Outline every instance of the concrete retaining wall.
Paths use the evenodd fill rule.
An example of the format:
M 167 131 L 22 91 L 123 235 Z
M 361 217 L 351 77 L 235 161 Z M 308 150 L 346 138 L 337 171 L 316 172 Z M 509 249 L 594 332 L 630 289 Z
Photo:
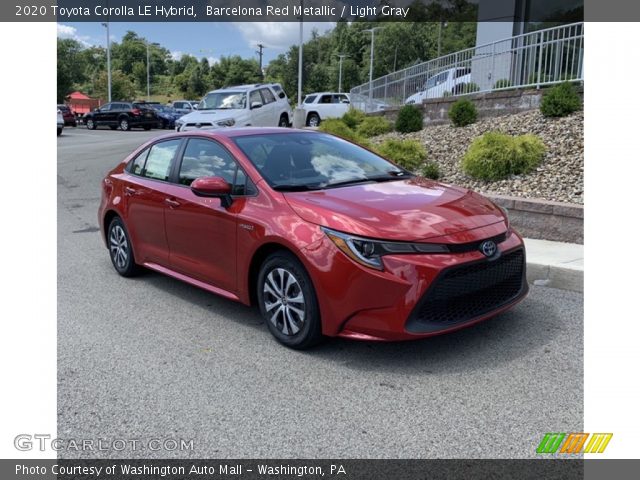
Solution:
M 503 196 L 488 196 L 492 201 L 508 210 L 511 223 L 521 235 L 528 238 L 548 240 L 580 244 L 584 244 L 584 207 L 581 205 Z
M 479 118 L 512 114 L 539 108 L 544 89 L 529 89 L 525 90 L 506 90 L 465 96 L 474 102 L 478 111 Z M 417 106 L 422 109 L 424 125 L 433 125 L 449 123 L 448 113 L 450 106 L 461 97 L 449 97 L 437 99 L 430 99 Z M 400 107 L 394 107 L 382 112 L 374 114 L 383 116 L 394 122 Z M 582 97 L 582 91 L 580 87 L 579 92 Z

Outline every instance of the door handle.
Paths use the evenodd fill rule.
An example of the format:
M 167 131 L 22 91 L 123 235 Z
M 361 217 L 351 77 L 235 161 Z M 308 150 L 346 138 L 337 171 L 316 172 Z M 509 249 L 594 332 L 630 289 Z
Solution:
M 136 189 L 129 187 L 125 187 L 124 189 L 125 195 L 130 196 L 132 196 L 136 194 Z
M 178 207 L 181 205 L 180 202 L 177 201 L 169 198 L 165 198 L 164 203 L 168 205 L 169 207 L 174 208 Z

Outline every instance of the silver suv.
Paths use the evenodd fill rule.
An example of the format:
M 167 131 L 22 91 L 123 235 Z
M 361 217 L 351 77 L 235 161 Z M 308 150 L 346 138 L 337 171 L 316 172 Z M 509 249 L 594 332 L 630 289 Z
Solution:
M 176 121 L 176 131 L 186 131 L 198 129 L 211 129 L 238 126 L 257 126 L 286 127 L 290 126 L 292 115 L 287 97 L 280 84 L 254 84 L 229 87 L 212 91 L 206 94 L 199 105 L 198 110 L 184 116 Z

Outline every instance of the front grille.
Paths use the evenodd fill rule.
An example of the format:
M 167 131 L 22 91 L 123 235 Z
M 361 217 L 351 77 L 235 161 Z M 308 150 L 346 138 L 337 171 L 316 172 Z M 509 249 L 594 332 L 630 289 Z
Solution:
M 519 249 L 503 255 L 494 260 L 484 260 L 450 268 L 442 272 L 428 289 L 410 316 L 406 326 L 407 330 L 414 333 L 421 333 L 443 329 L 468 321 L 488 313 L 509 303 L 524 293 L 526 288 L 525 271 L 525 250 Z

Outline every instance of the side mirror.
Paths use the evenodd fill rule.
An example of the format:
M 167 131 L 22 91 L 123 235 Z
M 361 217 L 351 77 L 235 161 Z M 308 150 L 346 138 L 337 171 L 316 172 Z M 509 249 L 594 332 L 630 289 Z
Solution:
M 201 177 L 196 179 L 191 183 L 190 188 L 195 195 L 203 197 L 221 198 L 221 204 L 224 208 L 228 208 L 232 205 L 231 190 L 231 185 L 224 180 L 222 177 Z
M 251 105 L 251 109 L 255 109 L 260 108 L 264 105 L 260 102 L 252 102 Z

